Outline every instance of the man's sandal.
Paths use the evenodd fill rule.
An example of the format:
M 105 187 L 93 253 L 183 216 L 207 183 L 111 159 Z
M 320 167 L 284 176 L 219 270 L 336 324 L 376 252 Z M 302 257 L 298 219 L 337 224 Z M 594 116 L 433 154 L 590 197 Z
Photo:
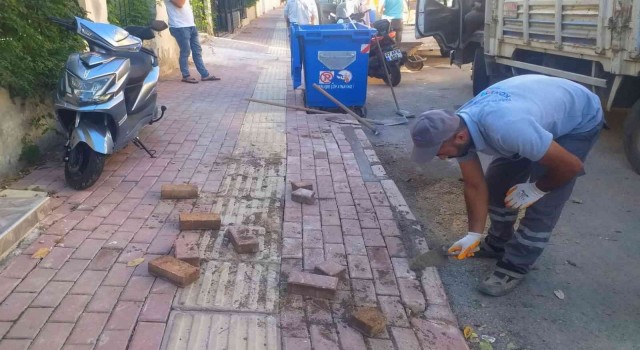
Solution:
M 190 77 L 186 77 L 182 79 L 182 82 L 194 84 L 197 84 L 198 82 L 195 78 L 188 76 Z
M 495 266 L 497 267 L 478 285 L 478 290 L 484 294 L 496 297 L 506 295 L 514 289 L 521 283 L 525 276 L 526 275 Z
M 203 81 L 217 81 L 222 79 L 219 78 L 214 76 L 214 75 L 210 75 L 201 79 Z

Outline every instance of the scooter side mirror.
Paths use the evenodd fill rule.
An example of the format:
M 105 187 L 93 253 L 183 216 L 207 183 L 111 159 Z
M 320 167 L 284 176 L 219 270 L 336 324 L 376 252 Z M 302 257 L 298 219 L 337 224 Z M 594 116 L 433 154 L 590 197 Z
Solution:
M 163 31 L 164 30 L 168 28 L 168 26 L 166 22 L 159 20 L 155 20 L 151 22 L 150 27 L 152 29 L 157 32 Z

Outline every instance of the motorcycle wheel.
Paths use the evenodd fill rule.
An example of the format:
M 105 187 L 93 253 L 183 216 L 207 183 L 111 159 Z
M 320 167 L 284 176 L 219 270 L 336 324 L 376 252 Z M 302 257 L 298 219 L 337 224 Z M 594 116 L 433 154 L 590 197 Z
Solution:
M 69 158 L 65 165 L 65 180 L 70 187 L 77 190 L 82 190 L 92 186 L 99 178 L 103 170 L 106 156 L 96 152 L 89 147 L 86 143 L 80 141 L 69 153 Z
M 401 81 L 401 73 L 400 68 L 398 65 L 394 64 L 388 64 L 387 67 L 389 71 L 389 75 L 391 80 L 391 84 L 394 87 L 398 85 Z M 387 78 L 386 73 L 383 78 L 383 79 L 387 85 L 390 85 L 390 83 Z
M 407 60 L 404 65 L 405 65 L 406 68 L 411 71 L 420 71 L 424 66 L 424 62 L 422 61 L 414 62 Z

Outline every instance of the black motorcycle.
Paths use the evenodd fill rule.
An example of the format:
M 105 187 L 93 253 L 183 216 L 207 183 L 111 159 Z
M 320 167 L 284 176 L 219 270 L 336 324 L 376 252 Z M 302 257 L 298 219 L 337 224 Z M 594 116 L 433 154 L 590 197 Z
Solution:
M 372 38 L 370 45 L 369 60 L 368 76 L 384 80 L 387 85 L 396 86 L 401 82 L 401 73 L 400 69 L 403 59 L 403 55 L 400 49 L 396 48 L 395 35 L 395 30 L 392 29 L 390 21 L 383 19 L 373 23 L 372 26 L 377 31 L 376 35 Z M 389 80 L 385 71 L 385 64 L 389 75 Z

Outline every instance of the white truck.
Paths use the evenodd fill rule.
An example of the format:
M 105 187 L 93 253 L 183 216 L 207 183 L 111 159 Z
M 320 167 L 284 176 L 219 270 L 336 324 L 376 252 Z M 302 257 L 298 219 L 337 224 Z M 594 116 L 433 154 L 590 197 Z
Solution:
M 565 78 L 584 84 L 601 97 L 604 108 L 630 108 L 624 127 L 624 146 L 626 155 L 634 170 L 640 174 L 640 0 L 418 0 L 416 12 L 416 37 L 435 37 L 442 49 L 451 50 L 451 61 L 456 64 L 472 63 L 472 81 L 474 96 L 493 82 L 518 74 L 536 73 Z

